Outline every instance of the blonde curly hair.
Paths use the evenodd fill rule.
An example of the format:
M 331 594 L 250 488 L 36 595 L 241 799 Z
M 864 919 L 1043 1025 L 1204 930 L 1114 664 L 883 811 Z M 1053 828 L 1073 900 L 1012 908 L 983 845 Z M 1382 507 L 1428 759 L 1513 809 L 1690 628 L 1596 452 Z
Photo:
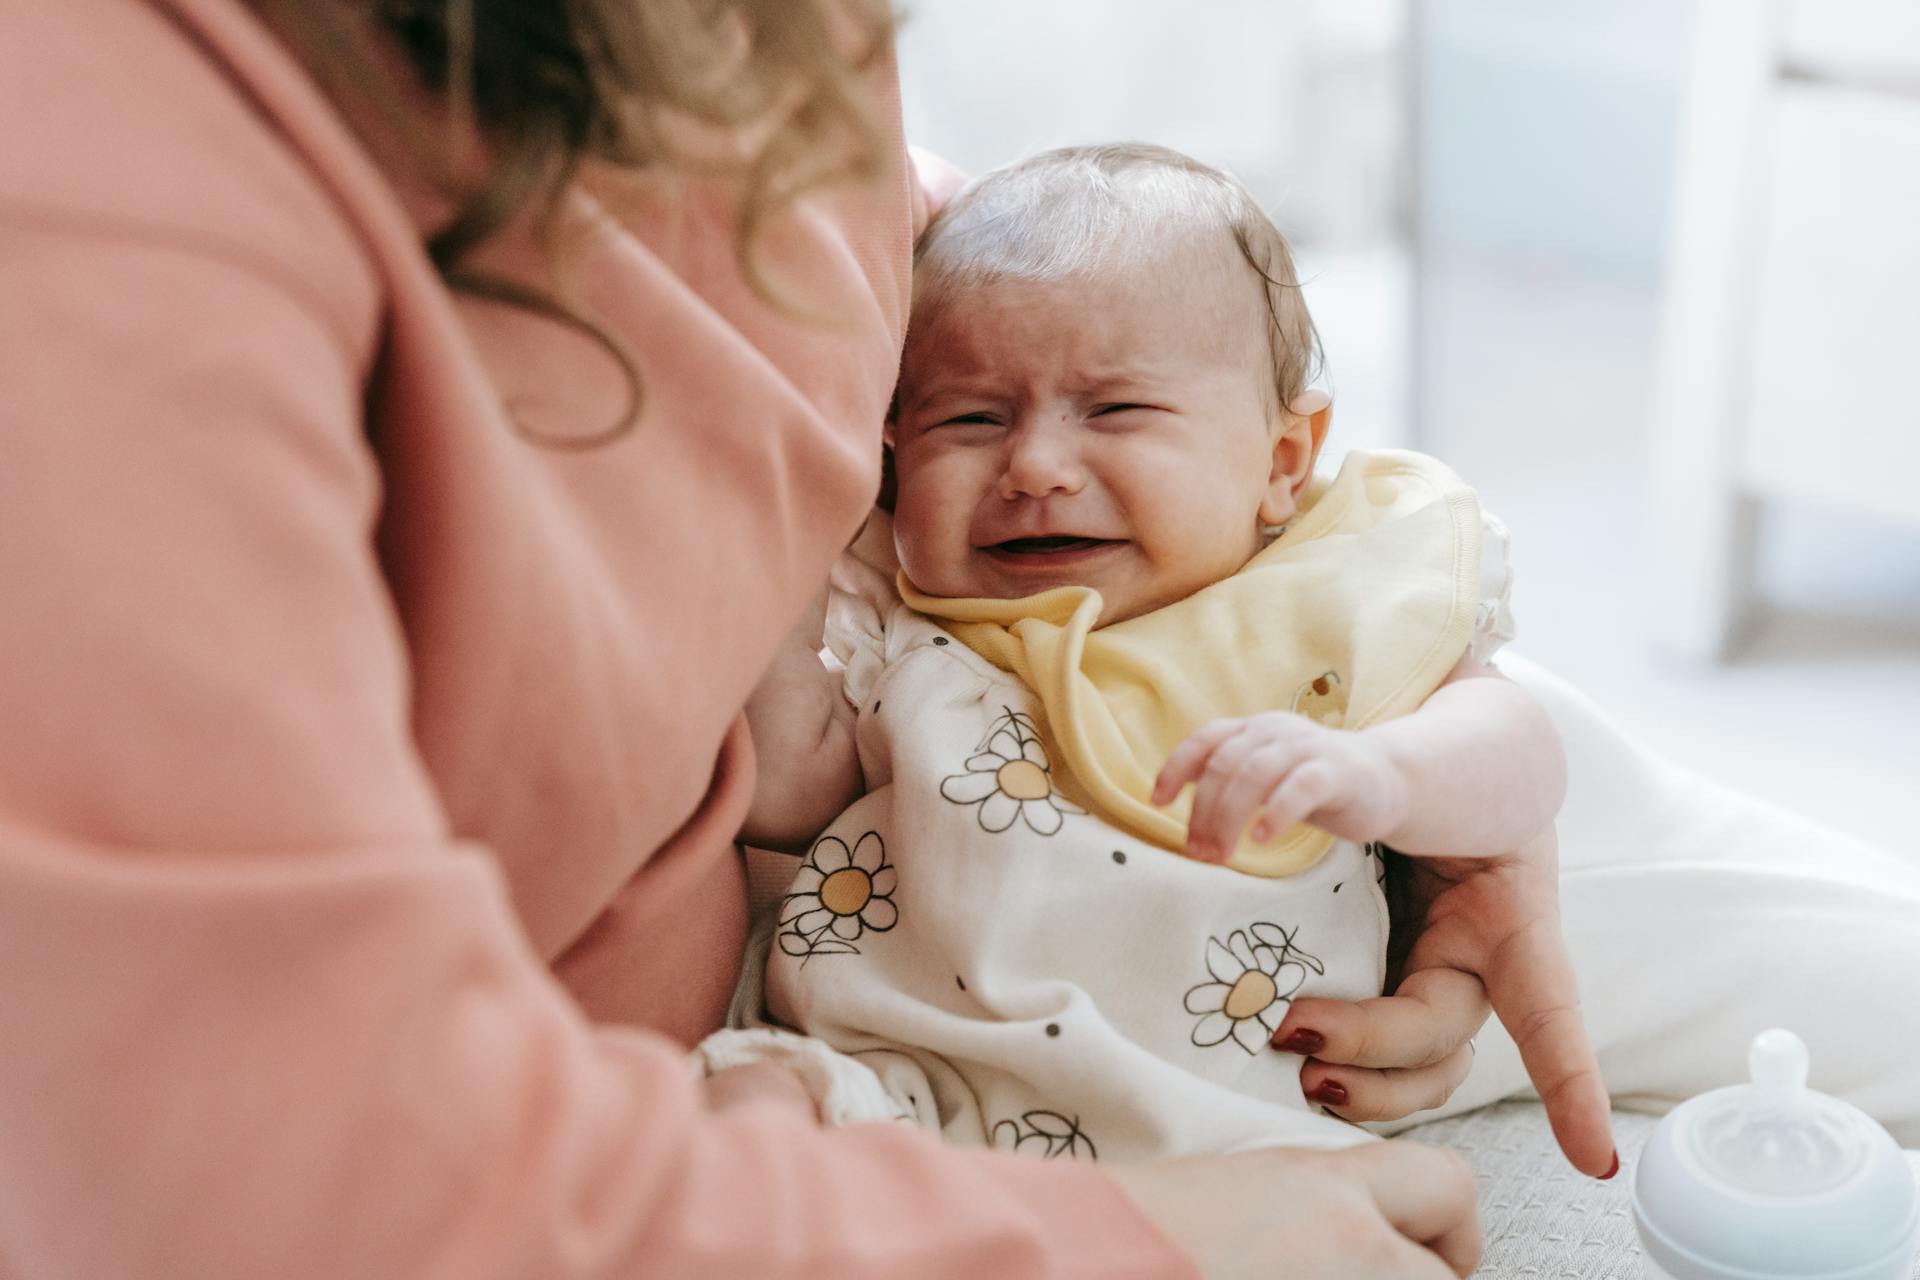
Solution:
M 826 182 L 868 179 L 881 171 L 879 136 L 860 78 L 875 60 L 891 51 L 892 19 L 884 0 L 246 0 L 300 57 L 349 120 L 374 120 L 449 201 L 454 213 L 425 237 L 425 248 L 449 288 L 545 315 L 590 337 L 620 363 L 631 389 L 629 409 L 619 424 L 590 438 L 525 436 L 551 448 L 588 448 L 626 433 L 638 418 L 641 388 L 637 365 L 619 340 L 558 296 L 468 266 L 473 251 L 529 209 L 549 249 L 562 196 L 586 162 L 635 175 L 666 169 L 697 172 L 731 182 L 737 191 L 735 247 L 747 279 L 766 299 L 786 307 L 755 255 L 756 233 L 797 196 Z M 423 119 L 416 100 L 390 83 L 384 50 L 399 54 L 434 107 Z M 472 154 L 469 137 L 483 142 L 486 164 L 463 171 L 451 157 Z M 729 139 L 728 146 L 693 146 L 690 139 Z

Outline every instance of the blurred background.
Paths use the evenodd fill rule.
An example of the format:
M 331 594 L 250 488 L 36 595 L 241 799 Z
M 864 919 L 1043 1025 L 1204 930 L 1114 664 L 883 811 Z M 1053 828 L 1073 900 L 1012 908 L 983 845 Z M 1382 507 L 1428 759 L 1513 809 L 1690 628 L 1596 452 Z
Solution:
M 1902 0 L 1299 0 L 907 0 L 900 52 L 909 138 L 974 173 L 1055 144 L 1143 137 L 1236 171 L 1291 237 L 1326 348 L 1336 408 L 1329 461 L 1351 447 L 1418 447 L 1452 463 L 1514 531 L 1519 651 L 1571 679 L 1650 745 L 1687 766 L 1893 848 L 1920 855 L 1920 416 L 1911 374 L 1920 368 L 1920 5 Z

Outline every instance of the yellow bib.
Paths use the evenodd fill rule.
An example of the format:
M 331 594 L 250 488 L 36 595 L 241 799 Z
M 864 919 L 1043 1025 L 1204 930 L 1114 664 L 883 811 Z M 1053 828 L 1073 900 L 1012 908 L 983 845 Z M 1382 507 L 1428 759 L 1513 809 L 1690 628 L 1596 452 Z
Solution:
M 1092 587 L 1060 587 L 1021 600 L 951 599 L 922 596 L 901 573 L 899 591 L 908 606 L 946 622 L 952 633 L 987 661 L 1018 676 L 1042 701 L 1058 755 L 1103 818 L 1177 853 L 1185 848 L 1190 791 L 1164 809 L 1149 803 L 1153 780 L 1175 747 L 1208 720 L 1289 708 L 1335 727 L 1358 729 L 1414 710 L 1437 688 L 1468 648 L 1478 608 L 1481 520 L 1476 495 L 1445 466 L 1422 455 L 1399 451 L 1353 452 L 1332 481 L 1314 480 L 1292 524 L 1238 573 L 1168 607 L 1099 628 L 1103 600 Z M 1250 874 L 1279 877 L 1305 870 L 1324 855 L 1333 838 L 1302 823 L 1261 843 L 1244 838 L 1227 865 Z

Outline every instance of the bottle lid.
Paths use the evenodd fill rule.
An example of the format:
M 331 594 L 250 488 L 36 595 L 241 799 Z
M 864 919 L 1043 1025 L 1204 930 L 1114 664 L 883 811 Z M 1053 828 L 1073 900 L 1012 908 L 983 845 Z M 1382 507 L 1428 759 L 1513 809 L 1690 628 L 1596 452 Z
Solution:
M 1887 1132 L 1857 1108 L 1807 1087 L 1809 1056 L 1805 1044 L 1791 1032 L 1775 1029 L 1756 1037 L 1749 1053 L 1750 1084 L 1711 1091 L 1682 1104 L 1660 1122 L 1641 1157 L 1632 1187 L 1635 1215 L 1647 1254 L 1677 1280 L 1842 1280 L 1909 1280 L 1920 1231 L 1920 1199 L 1904 1156 Z

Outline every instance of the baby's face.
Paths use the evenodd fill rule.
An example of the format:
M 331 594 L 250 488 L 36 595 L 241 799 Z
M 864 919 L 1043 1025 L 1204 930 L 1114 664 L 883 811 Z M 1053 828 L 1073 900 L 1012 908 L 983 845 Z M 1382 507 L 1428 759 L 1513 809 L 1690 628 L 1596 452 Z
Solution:
M 935 596 L 1017 598 L 1068 583 L 1095 587 L 1104 597 L 1103 624 L 1123 620 L 1171 603 L 1235 572 L 1259 547 L 1260 525 L 1285 521 L 1293 510 L 1291 472 L 1311 468 L 1311 444 L 1303 466 L 1272 402 L 1272 374 L 1260 291 L 1230 243 L 1190 247 L 1133 270 L 1065 282 L 1001 281 L 954 293 L 929 315 L 916 314 L 905 349 L 893 441 L 898 485 L 894 528 L 902 565 L 918 589 Z

